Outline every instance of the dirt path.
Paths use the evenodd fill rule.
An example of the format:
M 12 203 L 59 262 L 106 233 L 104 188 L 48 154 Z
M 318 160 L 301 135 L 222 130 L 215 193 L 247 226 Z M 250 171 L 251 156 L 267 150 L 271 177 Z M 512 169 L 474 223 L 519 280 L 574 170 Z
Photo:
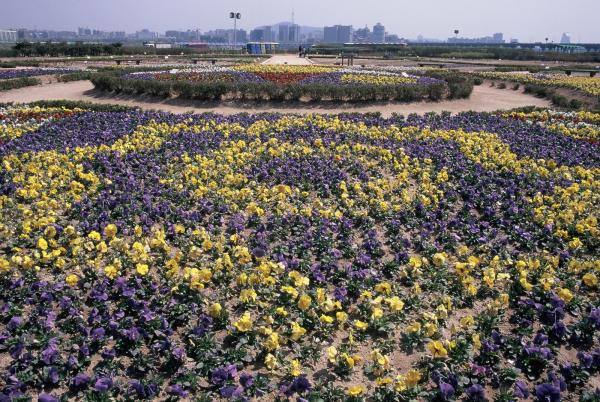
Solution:
M 309 65 L 314 64 L 307 58 L 301 58 L 296 55 L 275 55 L 261 63 L 267 65 L 280 65 L 284 64 L 293 65 Z
M 394 113 L 404 114 L 448 111 L 455 113 L 466 111 L 492 111 L 527 106 L 550 107 L 548 100 L 538 98 L 510 89 L 499 89 L 486 84 L 474 87 L 474 91 L 469 99 L 435 102 L 399 103 L 385 103 L 361 105 L 351 104 L 344 105 L 323 103 L 311 104 L 289 104 L 255 103 L 249 104 L 205 102 L 199 102 L 174 99 L 168 100 L 122 96 L 112 96 L 94 90 L 93 85 L 88 81 L 77 81 L 66 83 L 53 83 L 0 92 L 0 103 L 5 102 L 23 103 L 41 100 L 49 100 L 58 99 L 88 101 L 109 104 L 119 104 L 140 107 L 146 109 L 156 109 L 176 113 L 193 112 L 197 113 L 212 112 L 223 114 L 272 112 L 306 114 L 311 113 L 375 112 L 379 112 L 387 117 Z

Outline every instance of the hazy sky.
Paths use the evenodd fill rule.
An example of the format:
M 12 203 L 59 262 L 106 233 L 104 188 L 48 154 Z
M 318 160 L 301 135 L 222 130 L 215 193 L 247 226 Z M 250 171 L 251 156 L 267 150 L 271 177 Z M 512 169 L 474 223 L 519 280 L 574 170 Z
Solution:
M 559 42 L 562 32 L 570 32 L 573 41 L 588 42 L 600 42 L 600 0 L 374 0 L 134 0 L 0 0 L 0 28 L 36 27 L 40 29 L 75 30 L 79 26 L 109 30 L 124 30 L 129 32 L 144 28 L 162 32 L 168 29 L 198 28 L 204 31 L 220 27 L 229 27 L 228 11 L 240 11 L 244 16 L 239 26 L 248 29 L 257 26 L 291 19 L 291 13 L 294 8 L 296 22 L 303 25 L 318 26 L 338 24 L 352 24 L 356 28 L 381 22 L 386 26 L 386 30 L 407 38 L 413 38 L 422 33 L 425 37 L 448 38 L 454 29 L 459 29 L 462 35 L 471 37 L 489 35 L 495 32 L 504 32 L 506 39 L 517 38 L 523 42 L 542 41 L 545 36 Z

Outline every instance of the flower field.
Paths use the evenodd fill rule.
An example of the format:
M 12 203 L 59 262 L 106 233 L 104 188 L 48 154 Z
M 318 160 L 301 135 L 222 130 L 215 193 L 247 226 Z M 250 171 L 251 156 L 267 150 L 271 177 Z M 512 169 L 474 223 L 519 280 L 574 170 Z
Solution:
M 460 77 L 464 82 L 458 85 L 443 78 L 409 74 L 405 71 L 396 71 L 384 69 L 323 66 L 315 65 L 305 66 L 242 64 L 229 67 L 219 66 L 201 66 L 190 69 L 177 68 L 161 71 L 149 71 L 106 74 L 101 74 L 91 79 L 97 89 L 119 93 L 138 94 L 148 94 L 161 97 L 178 97 L 201 100 L 308 101 L 335 101 L 339 102 L 382 101 L 398 101 L 409 102 L 427 99 L 436 101 L 446 97 L 451 97 L 460 92 L 460 97 L 468 97 L 472 90 L 472 85 L 466 77 Z M 420 70 L 418 74 L 428 74 Z
M 314 65 L 308 66 L 282 65 L 243 64 L 229 67 L 204 66 L 192 69 L 172 69 L 168 71 L 131 73 L 126 75 L 126 78 L 134 80 L 184 81 L 199 82 L 231 82 L 274 83 L 280 85 L 295 83 L 303 84 L 318 83 L 333 85 L 374 85 L 383 86 L 410 85 L 422 85 L 443 84 L 443 81 L 429 78 L 410 75 L 405 72 L 395 72 L 384 70 L 356 68 L 350 67 L 346 68 Z
M 543 112 L 497 115 L 473 113 L 382 118 L 375 115 L 179 115 L 157 112 L 98 112 L 81 109 L 29 107 L 21 105 L 0 109 L 0 391 L 0 400 L 181 400 L 436 401 L 597 400 L 600 380 L 600 252 L 600 150 L 597 140 L 600 114 Z M 387 81 L 387 75 L 370 75 L 363 79 Z
M 20 68 L 16 69 L 0 69 L 0 80 L 33 77 L 48 75 L 52 75 L 67 74 L 77 71 L 73 69 L 57 68 Z
M 482 78 L 496 80 L 505 80 L 517 82 L 523 84 L 530 84 L 573 89 L 592 96 L 600 97 L 600 77 L 569 76 L 562 74 L 550 74 L 544 73 L 532 74 L 516 72 L 481 72 L 476 74 Z

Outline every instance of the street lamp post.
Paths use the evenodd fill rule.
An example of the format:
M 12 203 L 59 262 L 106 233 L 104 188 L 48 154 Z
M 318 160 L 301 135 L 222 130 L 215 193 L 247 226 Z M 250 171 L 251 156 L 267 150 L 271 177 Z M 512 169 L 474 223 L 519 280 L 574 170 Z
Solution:
M 230 19 L 233 19 L 234 21 L 234 32 L 233 45 L 234 49 L 236 48 L 237 44 L 237 20 L 241 19 L 241 13 L 237 12 L 230 12 Z

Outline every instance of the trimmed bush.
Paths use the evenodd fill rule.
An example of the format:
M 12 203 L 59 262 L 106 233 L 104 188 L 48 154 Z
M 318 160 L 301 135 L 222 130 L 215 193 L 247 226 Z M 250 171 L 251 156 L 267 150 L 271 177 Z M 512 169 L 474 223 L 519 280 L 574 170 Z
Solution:
M 12 79 L 4 80 L 0 80 L 0 91 L 15 89 L 24 87 L 33 86 L 41 84 L 41 82 L 39 79 L 30 77 L 25 77 L 21 78 Z
M 39 101 L 28 103 L 29 106 L 33 107 L 37 106 L 50 108 L 51 107 L 58 108 L 63 107 L 69 109 L 73 109 L 77 108 L 100 112 L 119 112 L 137 110 L 140 108 L 113 104 L 102 104 L 83 101 L 57 100 L 48 100 L 46 101 Z
M 68 82 L 85 80 L 89 80 L 93 74 L 92 72 L 88 71 L 80 71 L 73 73 L 69 74 L 59 75 L 57 76 L 57 80 L 60 82 Z

